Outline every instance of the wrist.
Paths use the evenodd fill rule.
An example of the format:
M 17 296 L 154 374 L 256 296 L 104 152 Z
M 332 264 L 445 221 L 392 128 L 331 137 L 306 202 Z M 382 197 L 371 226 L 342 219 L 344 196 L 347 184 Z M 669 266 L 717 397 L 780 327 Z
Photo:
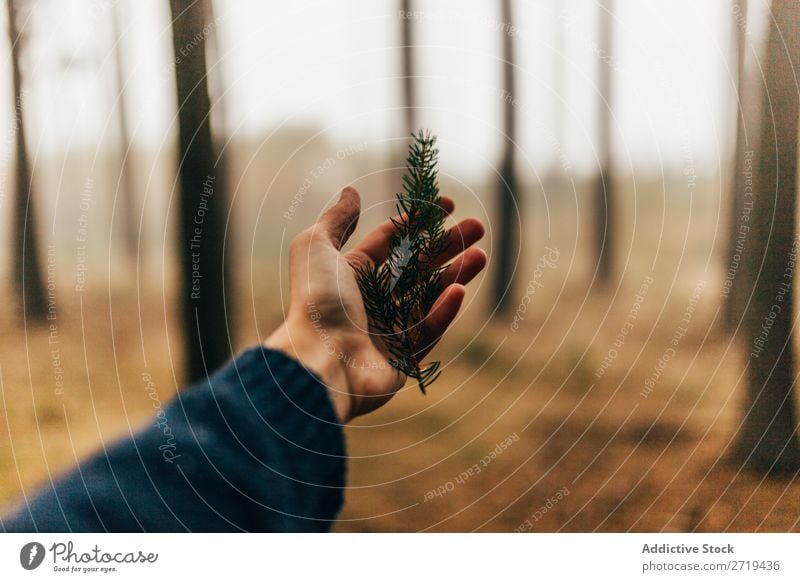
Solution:
M 263 342 L 264 347 L 281 351 L 298 361 L 304 368 L 318 376 L 327 389 L 331 401 L 340 422 L 344 425 L 351 420 L 352 404 L 348 380 L 343 360 L 331 337 L 318 335 L 310 321 L 300 321 L 290 315 L 284 323 Z

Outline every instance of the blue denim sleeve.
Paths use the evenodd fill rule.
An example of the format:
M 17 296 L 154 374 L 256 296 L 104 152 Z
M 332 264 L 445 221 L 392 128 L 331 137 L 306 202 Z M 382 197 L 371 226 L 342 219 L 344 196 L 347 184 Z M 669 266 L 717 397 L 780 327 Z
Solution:
M 261 531 L 328 531 L 343 502 L 346 465 L 344 436 L 326 389 L 319 379 L 283 353 L 259 347 L 244 352 L 212 376 L 181 392 L 142 432 L 122 440 L 85 461 L 52 484 L 47 484 L 0 524 L 8 532 Z

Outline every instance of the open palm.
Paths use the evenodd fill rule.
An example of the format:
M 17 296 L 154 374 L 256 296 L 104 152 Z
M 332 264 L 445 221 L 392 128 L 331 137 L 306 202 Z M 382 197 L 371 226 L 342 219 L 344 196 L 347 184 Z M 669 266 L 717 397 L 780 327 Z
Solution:
M 370 264 L 379 264 L 388 259 L 394 224 L 389 220 L 371 232 L 351 251 L 343 253 L 341 249 L 355 229 L 360 215 L 360 199 L 356 190 L 348 187 L 343 190 L 339 201 L 320 218 L 318 222 L 295 238 L 290 248 L 289 269 L 291 300 L 285 336 L 295 344 L 294 353 L 305 364 L 302 351 L 313 350 L 339 362 L 345 380 L 335 389 L 348 391 L 350 418 L 374 410 L 390 399 L 405 383 L 406 377 L 388 364 L 389 354 L 379 335 L 370 333 L 367 316 L 355 276 L 355 268 Z M 439 340 L 458 312 L 465 294 L 464 285 L 474 278 L 486 265 L 486 255 L 481 249 L 471 248 L 484 234 L 483 224 L 474 219 L 466 219 L 450 229 L 448 250 L 436 260 L 440 266 L 455 259 L 444 271 L 441 294 L 423 323 L 423 333 L 415 350 L 417 359 L 423 358 Z M 442 211 L 450 215 L 454 207 L 452 200 L 442 197 Z M 299 349 L 296 344 L 302 341 L 303 350 Z

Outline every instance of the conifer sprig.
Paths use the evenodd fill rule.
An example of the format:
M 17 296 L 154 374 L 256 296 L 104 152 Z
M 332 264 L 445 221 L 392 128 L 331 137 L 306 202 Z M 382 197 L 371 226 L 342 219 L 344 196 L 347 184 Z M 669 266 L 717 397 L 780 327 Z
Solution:
M 417 354 L 424 340 L 422 324 L 441 291 L 443 266 L 435 266 L 435 261 L 447 248 L 448 242 L 445 226 L 445 214 L 440 205 L 438 181 L 436 137 L 424 129 L 413 136 L 406 162 L 406 170 L 402 179 L 402 191 L 396 194 L 398 218 L 392 219 L 395 229 L 390 241 L 390 257 L 385 263 L 361 267 L 355 272 L 373 333 L 378 333 L 391 354 L 390 365 L 417 381 L 422 392 L 439 377 L 441 362 L 435 361 L 421 366 Z

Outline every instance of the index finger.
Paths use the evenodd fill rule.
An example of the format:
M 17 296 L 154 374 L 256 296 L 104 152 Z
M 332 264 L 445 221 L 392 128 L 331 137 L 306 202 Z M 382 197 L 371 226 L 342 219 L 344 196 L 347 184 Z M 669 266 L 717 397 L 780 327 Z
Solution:
M 422 328 L 418 342 L 414 347 L 415 357 L 418 361 L 425 357 L 439 341 L 446 330 L 454 320 L 459 311 L 465 296 L 466 290 L 462 284 L 452 284 L 445 289 L 436 301 L 428 315 L 422 323 Z

